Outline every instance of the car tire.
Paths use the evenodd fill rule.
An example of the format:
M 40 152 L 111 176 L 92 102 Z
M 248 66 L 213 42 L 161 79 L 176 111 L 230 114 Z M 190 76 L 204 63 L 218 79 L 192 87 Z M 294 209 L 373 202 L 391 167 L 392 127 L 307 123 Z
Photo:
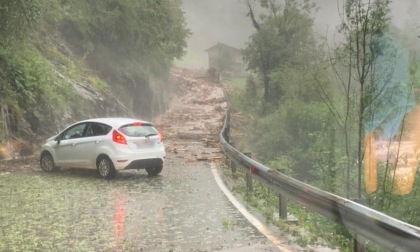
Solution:
M 149 167 L 145 168 L 146 172 L 148 173 L 148 175 L 152 176 L 156 176 L 161 172 L 163 167 L 161 166 L 157 167 Z
M 41 155 L 40 159 L 40 163 L 41 169 L 48 172 L 52 172 L 56 170 L 57 168 L 55 165 L 54 160 L 52 156 L 49 152 L 43 152 Z
M 100 156 L 97 161 L 97 170 L 99 175 L 104 178 L 109 179 L 114 177 L 116 173 L 116 171 L 112 162 L 108 157 L 104 156 Z

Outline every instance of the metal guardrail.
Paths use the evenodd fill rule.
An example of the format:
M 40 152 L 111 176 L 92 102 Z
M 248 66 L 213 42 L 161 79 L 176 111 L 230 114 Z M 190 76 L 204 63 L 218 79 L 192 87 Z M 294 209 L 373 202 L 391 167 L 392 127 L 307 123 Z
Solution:
M 256 161 L 234 148 L 229 142 L 230 116 L 230 110 L 228 110 L 225 119 L 223 128 L 220 134 L 221 147 L 227 157 L 246 171 L 247 175 L 256 178 L 269 187 L 275 192 L 279 194 L 279 200 L 285 202 L 284 198 L 287 197 L 295 200 L 303 204 L 308 208 L 319 213 L 336 222 L 344 226 L 358 238 L 362 237 L 382 247 L 392 251 L 420 251 L 420 228 L 401 221 L 345 198 L 326 192 L 287 176 Z M 287 218 L 287 207 L 280 204 L 280 215 Z

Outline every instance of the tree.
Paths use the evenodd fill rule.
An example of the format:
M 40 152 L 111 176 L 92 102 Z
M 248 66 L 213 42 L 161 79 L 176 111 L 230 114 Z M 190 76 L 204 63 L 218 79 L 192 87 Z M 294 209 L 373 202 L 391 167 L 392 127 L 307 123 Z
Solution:
M 185 39 L 189 34 L 180 6 L 180 2 L 176 1 L 124 0 L 125 1 L 107 0 L 97 0 L 88 2 L 80 0 L 66 2 L 63 7 L 68 13 L 64 19 L 63 26 L 70 29 L 69 32 L 75 32 L 75 34 L 67 34 L 77 36 L 79 41 L 68 39 L 81 49 L 81 54 L 88 53 L 94 54 L 102 45 L 123 54 L 124 56 L 138 60 L 145 64 L 148 63 L 152 71 L 154 71 L 153 67 L 159 68 L 163 62 L 166 68 L 176 58 L 180 58 L 185 52 L 186 43 Z M 90 43 L 98 46 L 89 49 L 92 51 L 87 51 L 88 48 L 81 47 L 80 44 L 88 44 Z
M 319 148 L 326 137 L 336 132 L 329 130 L 331 122 L 325 105 L 317 95 L 313 86 L 312 74 L 316 71 L 321 75 L 325 73 L 325 65 L 322 61 L 321 48 L 313 32 L 311 11 L 314 7 L 311 1 L 289 1 L 256 1 L 261 7 L 264 14 L 257 19 L 252 3 L 248 2 L 249 15 L 256 30 L 251 37 L 244 51 L 244 58 L 248 68 L 253 74 L 253 78 L 249 78 L 243 97 L 243 103 L 247 108 L 246 113 L 252 113 L 249 137 L 254 151 L 257 157 L 268 163 L 282 165 L 284 162 L 278 160 L 289 160 L 288 164 L 291 166 L 291 174 L 298 179 L 309 182 L 314 182 L 318 173 L 313 171 L 328 162 L 328 169 L 334 170 L 333 162 L 326 158 L 320 158 L 320 151 L 331 151 Z M 334 153 L 329 156 L 334 157 Z
M 380 1 L 346 0 L 341 14 L 342 22 L 338 29 L 339 33 L 343 35 L 343 40 L 335 50 L 335 54 L 330 61 L 341 91 L 344 97 L 344 104 L 334 103 L 332 97 L 320 88 L 323 98 L 344 134 L 345 150 L 347 158 L 347 197 L 350 197 L 350 184 L 352 167 L 357 167 L 357 197 L 362 199 L 362 172 L 363 161 L 368 169 L 370 158 L 373 154 L 370 147 L 373 136 L 373 130 L 380 129 L 388 138 L 396 134 L 404 116 L 412 105 L 411 103 L 410 90 L 407 86 L 408 78 L 408 66 L 405 57 L 398 53 L 395 39 L 390 35 L 389 24 L 389 1 Z M 404 102 L 400 102 L 401 96 L 397 96 L 396 93 L 405 97 Z M 372 188 L 377 186 L 377 182 L 372 181 Z M 372 191 L 367 183 L 367 192 Z M 376 175 L 372 175 L 372 179 L 376 180 Z M 400 68 L 396 74 L 395 70 L 396 67 Z M 352 138 L 356 139 L 354 144 Z M 369 172 L 364 175 L 369 176 Z
M 13 1 L 1 0 L 0 3 L 0 48 L 4 47 L 19 41 L 25 37 L 27 37 L 29 31 L 38 23 L 40 15 L 44 0 L 31 0 Z
M 169 75 L 169 70 L 174 60 L 183 56 L 187 45 L 186 40 L 189 34 L 180 5 L 180 1 L 166 0 L 161 1 L 141 0 L 95 0 L 89 1 L 75 0 L 63 2 L 62 7 L 66 13 L 60 29 L 79 56 L 86 58 L 89 64 L 95 67 L 103 78 L 109 82 L 118 83 L 123 83 L 128 91 L 126 94 L 134 113 L 142 117 L 151 116 L 150 113 L 146 113 L 144 108 L 148 107 L 155 102 L 158 108 L 165 99 L 169 88 L 165 86 Z
M 301 68 L 309 64 L 306 60 L 308 50 L 314 49 L 314 40 L 312 30 L 313 21 L 310 13 L 314 6 L 310 1 L 305 1 L 302 5 L 295 0 L 277 1 L 271 1 L 261 0 L 257 1 L 260 5 L 266 11 L 258 21 L 255 16 L 251 1 L 249 0 L 247 4 L 249 11 L 249 15 L 256 31 L 251 37 L 249 42 L 243 52 L 244 56 L 244 60 L 249 70 L 257 75 L 261 78 L 264 90 L 263 95 L 264 104 L 278 106 L 279 101 L 284 94 L 283 83 L 275 83 L 270 76 L 274 72 L 281 66 Z

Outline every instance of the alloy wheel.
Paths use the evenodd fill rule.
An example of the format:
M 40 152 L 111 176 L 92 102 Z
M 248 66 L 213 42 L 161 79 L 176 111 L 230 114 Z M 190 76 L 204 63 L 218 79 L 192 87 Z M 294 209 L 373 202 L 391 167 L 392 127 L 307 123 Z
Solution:
M 52 154 L 47 153 L 43 153 L 45 154 L 42 154 L 40 164 L 42 169 L 50 172 L 55 170 L 55 166 L 54 161 L 51 155 Z
M 114 170 L 113 164 L 111 162 L 108 158 L 104 157 L 102 157 L 99 161 L 97 167 L 99 175 L 104 178 L 109 178 L 113 176 Z

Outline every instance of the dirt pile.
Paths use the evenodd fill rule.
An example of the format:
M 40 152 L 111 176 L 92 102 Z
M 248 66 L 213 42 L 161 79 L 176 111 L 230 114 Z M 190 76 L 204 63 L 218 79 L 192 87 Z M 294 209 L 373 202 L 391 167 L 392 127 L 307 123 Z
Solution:
M 162 116 L 154 120 L 154 124 L 163 132 L 166 149 L 168 153 L 173 153 L 189 162 L 200 161 L 222 161 L 224 157 L 219 145 L 219 133 L 223 125 L 224 118 L 227 108 L 227 104 L 222 85 L 211 81 L 206 77 L 206 73 L 177 68 L 172 70 L 172 76 L 181 85 L 177 94 L 173 99 L 168 111 Z

